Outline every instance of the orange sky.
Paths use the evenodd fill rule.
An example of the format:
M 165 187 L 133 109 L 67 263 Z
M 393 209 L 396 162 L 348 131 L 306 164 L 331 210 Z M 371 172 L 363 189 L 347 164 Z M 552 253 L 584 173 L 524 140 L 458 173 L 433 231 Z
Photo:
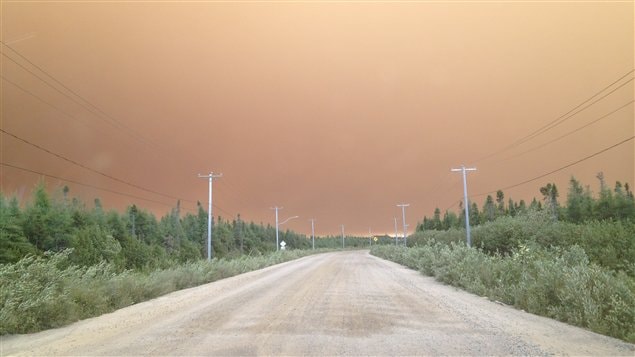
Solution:
M 633 72 L 609 90 L 625 85 L 595 104 L 538 137 L 483 160 L 571 110 L 634 68 L 634 2 L 326 2 L 142 2 L 1 2 L 2 44 L 1 48 L 2 129 L 92 169 L 165 195 L 161 196 L 116 182 L 1 134 L 1 162 L 164 203 L 160 204 L 71 184 L 71 193 L 90 201 L 100 196 L 106 206 L 119 209 L 133 203 L 163 215 L 180 196 L 185 209 L 193 210 L 195 200 L 207 201 L 207 183 L 196 175 L 212 171 L 225 175 L 214 184 L 215 214 L 273 224 L 272 205 L 284 206 L 280 217 L 301 216 L 284 226 L 309 234 L 309 218 L 316 218 L 316 234 L 338 234 L 343 223 L 348 233 L 393 233 L 393 217 L 402 217 L 396 203 L 410 203 L 405 216 L 411 228 L 436 207 L 457 209 L 463 191 L 459 175 L 448 170 L 464 163 L 478 167 L 467 179 L 471 196 L 511 186 L 559 168 L 634 136 Z M 557 182 L 564 201 L 569 177 L 574 175 L 597 192 L 596 172 L 603 171 L 608 182 L 634 182 L 634 140 L 542 179 L 504 191 L 509 198 L 530 200 L 546 182 Z M 2 191 L 26 196 L 40 176 L 5 166 L 0 171 Z M 517 155 L 579 128 L 623 106 L 619 111 L 565 138 L 523 155 Z M 66 182 L 47 178 L 51 187 Z M 473 197 L 480 207 L 485 196 Z M 62 88 L 56 79 L 82 98 Z M 66 95 L 42 82 L 43 78 Z

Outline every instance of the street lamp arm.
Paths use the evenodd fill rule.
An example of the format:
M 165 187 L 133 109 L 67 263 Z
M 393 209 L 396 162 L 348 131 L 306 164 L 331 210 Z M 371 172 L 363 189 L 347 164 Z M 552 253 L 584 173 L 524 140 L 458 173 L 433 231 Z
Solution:
M 299 218 L 299 216 L 294 216 L 287 218 L 287 219 L 277 225 L 281 225 L 291 220 L 292 219 Z

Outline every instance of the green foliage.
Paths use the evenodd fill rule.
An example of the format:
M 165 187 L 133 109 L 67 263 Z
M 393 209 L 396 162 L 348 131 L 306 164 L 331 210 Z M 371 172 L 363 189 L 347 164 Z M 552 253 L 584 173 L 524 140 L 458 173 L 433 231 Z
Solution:
M 112 264 L 104 261 L 92 266 L 78 266 L 72 264 L 74 251 L 67 250 L 59 253 L 52 253 L 37 257 L 30 255 L 13 264 L 0 265 L 0 334 L 30 333 L 49 328 L 59 327 L 81 319 L 95 316 L 150 299 L 176 290 L 195 286 L 324 251 L 303 250 L 285 251 L 252 257 L 243 256 L 236 259 L 215 259 L 210 262 L 200 260 L 147 272 L 126 270 L 121 272 Z
M 508 255 L 490 255 L 479 249 L 468 248 L 463 244 L 448 244 L 429 240 L 428 244 L 411 248 L 388 246 L 374 246 L 371 253 L 418 270 L 427 275 L 433 275 L 438 280 L 511 305 L 529 312 L 549 317 L 631 342 L 635 342 L 635 280 L 623 273 L 617 273 L 590 262 L 583 249 L 575 245 L 564 249 L 548 249 L 535 245 L 521 245 Z
M 567 214 L 566 219 L 571 222 L 578 223 L 592 219 L 593 215 L 593 199 L 589 188 L 585 190 L 579 182 L 573 177 L 570 180 L 568 196 L 567 197 Z
M 583 249 L 591 262 L 616 272 L 621 271 L 635 278 L 635 221 L 594 221 L 578 224 L 553 220 L 550 211 L 541 210 L 530 210 L 525 213 L 514 217 L 504 216 L 472 228 L 472 237 L 473 245 L 480 248 L 484 252 L 491 255 L 499 254 L 504 255 L 509 255 L 521 246 L 532 245 L 547 249 L 552 248 L 566 248 L 576 245 Z M 424 245 L 431 241 L 450 243 L 465 243 L 465 229 L 451 229 L 447 231 L 418 231 L 409 238 L 409 246 Z
M 53 202 L 47 193 L 43 184 L 39 184 L 36 188 L 34 194 L 34 202 L 26 207 L 21 224 L 23 233 L 26 237 L 38 250 L 43 251 L 51 250 L 54 251 L 60 251 L 69 247 L 69 243 L 72 223 L 70 212 L 61 202 Z
M 558 218 L 558 210 L 559 204 L 557 199 L 559 196 L 558 190 L 555 184 L 549 183 L 540 189 L 540 191 L 543 196 L 543 199 L 545 203 L 545 207 L 549 209 L 551 213 L 554 220 Z
M 207 213 L 199 203 L 197 215 L 187 213 L 182 217 L 179 201 L 174 209 L 158 221 L 151 213 L 133 204 L 127 208 L 123 214 L 115 211 L 105 212 L 99 199 L 95 199 L 94 208 L 88 208 L 78 199 L 69 197 L 70 187 L 63 187 L 61 196 L 50 197 L 42 183 L 34 188 L 32 202 L 26 202 L 23 210 L 15 197 L 9 200 L 0 195 L 0 264 L 16 262 L 29 254 L 40 255 L 48 251 L 58 252 L 68 248 L 74 249 L 69 259 L 75 265 L 89 266 L 105 261 L 113 264 L 118 270 L 133 269 L 151 270 L 168 266 L 176 262 L 195 261 L 207 256 Z M 243 254 L 257 255 L 276 250 L 274 228 L 260 224 L 224 220 L 218 216 L 213 226 L 213 257 L 237 257 Z M 288 250 L 310 248 L 308 237 L 289 231 L 282 231 L 279 238 L 285 241 Z
M 35 253 L 36 249 L 26 238 L 21 228 L 21 222 L 22 218 L 17 201 L 15 198 L 8 202 L 0 192 L 0 264 L 17 262 L 20 258 L 29 254 Z
M 600 186 L 600 191 L 597 198 L 594 198 L 590 188 L 584 188 L 573 176 L 569 182 L 569 188 L 565 207 L 561 207 L 558 201 L 559 193 L 555 184 L 549 183 L 539 189 L 544 201 L 544 206 L 534 198 L 528 208 L 524 200 L 516 203 L 510 198 L 506 208 L 504 201 L 504 193 L 499 189 L 496 194 L 496 201 L 491 195 L 487 196 L 480 212 L 476 203 L 472 202 L 470 208 L 470 226 L 476 226 L 493 221 L 500 217 L 507 216 L 513 217 L 524 214 L 529 210 L 535 211 L 546 210 L 551 216 L 553 220 L 562 220 L 574 223 L 582 223 L 592 221 L 635 221 L 635 199 L 628 183 L 616 182 L 612 192 L 605 183 L 603 174 L 599 172 Z M 417 224 L 417 231 L 436 230 L 447 230 L 451 228 L 461 228 L 464 223 L 462 210 L 460 214 L 460 219 L 453 212 L 446 212 L 442 223 L 439 218 L 440 210 L 436 208 L 432 219 L 424 217 L 422 223 Z

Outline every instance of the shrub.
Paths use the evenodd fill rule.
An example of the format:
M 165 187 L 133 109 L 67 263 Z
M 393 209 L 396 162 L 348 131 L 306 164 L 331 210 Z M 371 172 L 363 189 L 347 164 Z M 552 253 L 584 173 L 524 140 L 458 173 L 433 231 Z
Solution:
M 534 242 L 526 245 L 521 244 L 505 255 L 499 254 L 490 255 L 479 249 L 471 249 L 462 244 L 447 244 L 429 241 L 426 245 L 410 248 L 390 246 L 374 246 L 370 252 L 376 256 L 391 260 L 435 277 L 439 281 L 462 288 L 468 291 L 510 304 L 529 312 L 549 317 L 631 342 L 635 342 L 635 280 L 623 272 L 616 272 L 591 262 L 584 250 L 578 246 L 547 249 Z
M 13 264 L 0 265 L 0 334 L 29 333 L 60 326 L 82 319 L 95 316 L 150 299 L 177 290 L 195 286 L 309 255 L 323 252 L 326 250 L 300 250 L 284 251 L 251 257 L 241 257 L 233 260 L 215 259 L 210 262 L 202 261 L 191 262 L 169 268 L 147 272 L 135 271 L 118 272 L 112 264 L 103 262 L 93 266 L 71 266 L 72 250 L 67 250 L 60 253 L 50 254 L 40 257 L 28 256 Z

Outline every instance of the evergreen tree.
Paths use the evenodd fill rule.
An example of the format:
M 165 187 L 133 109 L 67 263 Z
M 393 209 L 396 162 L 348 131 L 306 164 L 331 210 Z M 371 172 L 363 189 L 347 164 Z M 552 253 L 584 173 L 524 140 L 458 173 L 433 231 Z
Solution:
M 587 220 L 592 217 L 592 212 L 593 200 L 589 190 L 585 191 L 581 184 L 572 176 L 569 183 L 569 190 L 567 198 L 567 207 L 566 211 L 568 220 L 575 223 L 579 223 Z
M 519 215 L 520 214 L 525 213 L 527 210 L 526 204 L 524 200 L 522 198 L 519 202 L 517 211 Z
M 614 214 L 615 206 L 614 198 L 612 192 L 605 183 L 603 174 L 601 171 L 597 176 L 600 182 L 600 191 L 599 198 L 596 202 L 595 208 L 596 218 L 602 220 L 612 219 Z
M 497 216 L 504 216 L 506 215 L 504 199 L 504 194 L 502 190 L 498 190 L 496 194 L 497 210 Z
M 515 217 L 517 214 L 518 205 L 511 199 L 513 198 L 509 198 L 508 203 L 508 212 L 510 216 Z
M 476 226 L 480 224 L 480 215 L 477 203 L 473 201 L 469 210 L 470 222 L 470 226 Z
M 64 209 L 61 205 L 52 203 L 46 191 L 43 183 L 39 183 L 34 192 L 34 200 L 33 204 L 27 207 L 22 222 L 22 230 L 27 239 L 40 251 L 60 251 L 69 247 L 69 243 L 72 227 L 72 220 L 68 210 Z
M 496 208 L 495 206 L 493 197 L 490 195 L 488 195 L 485 202 L 483 206 L 483 210 L 482 212 L 484 217 L 483 221 L 493 221 L 496 217 Z
M 614 200 L 614 218 L 622 220 L 635 218 L 635 203 L 631 196 L 629 196 L 627 190 L 629 184 L 622 186 L 621 182 L 617 181 L 615 185 L 614 192 L 615 193 Z
M 103 227 L 95 224 L 81 228 L 74 233 L 71 239 L 73 250 L 71 257 L 71 261 L 78 265 L 92 266 L 103 260 L 109 262 L 114 262 L 118 258 L 122 248 L 119 242 L 111 235 L 106 232 Z
M 444 215 L 442 223 L 444 231 L 445 230 L 447 230 L 451 228 L 456 228 L 460 226 L 459 219 L 457 215 L 453 212 L 449 211 L 446 211 Z
M 234 227 L 234 234 L 236 245 L 240 246 L 240 250 L 241 256 L 244 252 L 244 221 L 243 223 L 240 217 L 240 214 L 237 215 L 237 221 L 236 219 L 233 223 Z
M 558 207 L 559 207 L 557 199 L 559 195 L 556 185 L 549 182 L 546 186 L 540 188 L 541 195 L 542 193 L 545 204 L 545 206 L 549 209 L 554 220 L 558 220 Z
M 0 192 L 0 264 L 12 263 L 16 262 L 23 257 L 29 254 L 34 254 L 36 251 L 35 247 L 25 237 L 21 228 L 21 215 L 18 202 L 14 196 L 8 203 L 4 196 Z

